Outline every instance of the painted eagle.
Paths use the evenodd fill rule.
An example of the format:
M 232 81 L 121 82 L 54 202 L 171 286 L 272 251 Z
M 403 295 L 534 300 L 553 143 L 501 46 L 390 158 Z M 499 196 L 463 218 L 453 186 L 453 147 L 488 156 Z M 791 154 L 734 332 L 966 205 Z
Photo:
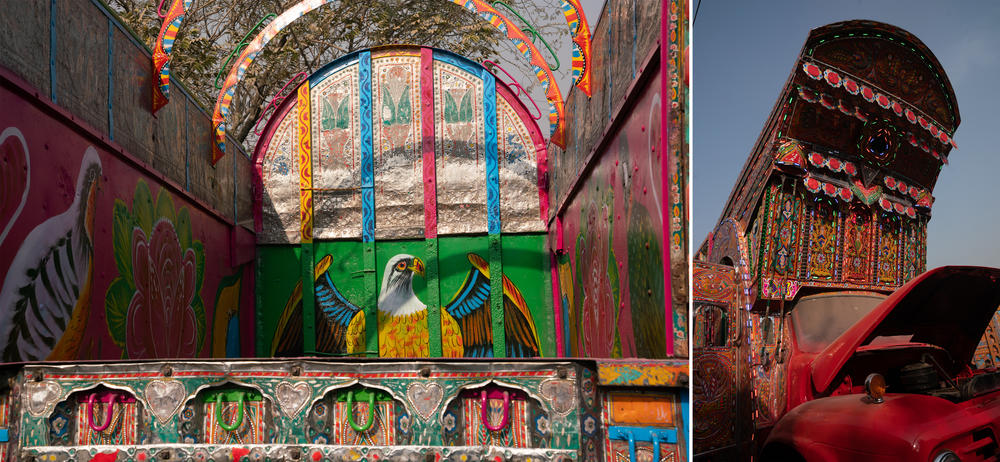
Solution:
M 383 357 L 429 357 L 429 331 L 426 305 L 415 296 L 412 284 L 414 275 L 424 276 L 425 265 L 420 258 L 402 253 L 391 258 L 385 266 L 378 302 L 379 355 Z M 487 261 L 470 252 L 468 258 L 472 265 L 463 283 L 441 314 L 442 353 L 447 357 L 493 357 L 489 270 Z M 334 284 L 329 272 L 332 256 L 326 255 L 316 266 L 315 298 L 317 311 L 316 351 L 347 355 L 366 353 L 366 322 L 363 310 L 345 298 Z M 504 275 L 503 280 L 503 304 L 508 357 L 539 356 L 539 341 L 531 314 L 518 289 Z M 296 356 L 302 353 L 302 327 L 301 284 L 299 284 L 286 305 L 272 344 L 272 356 Z

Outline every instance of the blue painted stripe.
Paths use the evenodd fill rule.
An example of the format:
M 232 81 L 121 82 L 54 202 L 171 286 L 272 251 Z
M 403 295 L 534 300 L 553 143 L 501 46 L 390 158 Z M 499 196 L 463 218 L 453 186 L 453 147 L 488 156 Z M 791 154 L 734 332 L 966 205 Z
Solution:
M 484 90 L 483 98 L 484 106 L 485 156 L 487 196 L 487 217 L 489 234 L 499 234 L 501 229 L 498 150 L 497 129 L 497 117 L 496 84 L 494 76 L 484 69 L 481 74 L 483 78 Z
M 361 163 L 361 187 L 373 187 L 373 143 L 371 69 L 371 53 L 366 51 L 359 54 L 360 125 L 360 141 L 362 158 Z
M 652 442 L 655 438 L 661 443 L 677 444 L 677 429 L 668 429 L 649 427 L 617 426 L 608 426 L 608 438 L 615 440 L 628 440 L 642 442 Z
M 569 299 L 564 295 L 560 294 L 563 317 L 563 328 L 564 352 L 566 356 L 574 356 L 571 354 L 572 350 L 569 316 Z M 558 195 L 553 197 L 559 197 Z
M 4 429 L 0 429 L 0 443 L 5 443 L 9 442 L 9 430 L 5 428 Z
M 50 81 L 50 98 L 53 103 L 57 103 L 57 93 L 56 89 L 57 83 L 56 57 L 57 43 L 56 21 L 57 15 L 57 4 L 56 0 L 51 0 L 50 5 L 50 47 L 49 51 Z
M 231 358 L 237 358 L 241 356 L 240 345 L 240 336 L 239 315 L 237 314 L 229 319 L 227 326 L 227 330 L 225 339 L 226 357 Z
M 680 397 L 682 416 L 682 422 L 680 422 L 681 435 L 687 435 L 686 431 L 690 423 L 690 416 L 689 397 L 687 389 L 680 389 L 679 393 Z
M 359 72 L 360 116 L 361 176 L 362 224 L 362 242 L 374 242 L 375 219 L 374 212 L 374 176 L 372 107 L 371 53 L 366 51 L 358 54 Z
M 333 61 L 321 68 L 308 79 L 310 88 L 313 88 L 330 76 L 339 71 L 358 62 L 359 60 L 360 54 L 351 54 L 337 59 Z M 370 68 L 370 52 L 366 52 L 369 57 L 369 70 Z
M 476 63 L 458 55 L 443 50 L 433 49 L 433 55 L 434 59 L 457 67 L 474 75 L 487 74 L 482 66 Z
M 374 194 L 373 187 L 361 187 L 362 211 L 362 242 L 374 242 L 375 238 Z

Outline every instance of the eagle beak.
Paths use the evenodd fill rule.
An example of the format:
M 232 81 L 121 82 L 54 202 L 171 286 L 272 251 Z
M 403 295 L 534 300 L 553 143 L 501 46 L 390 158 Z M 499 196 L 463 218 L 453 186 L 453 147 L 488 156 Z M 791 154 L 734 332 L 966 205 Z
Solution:
M 412 271 L 422 277 L 425 277 L 425 268 L 424 263 L 419 257 L 415 257 L 413 261 Z

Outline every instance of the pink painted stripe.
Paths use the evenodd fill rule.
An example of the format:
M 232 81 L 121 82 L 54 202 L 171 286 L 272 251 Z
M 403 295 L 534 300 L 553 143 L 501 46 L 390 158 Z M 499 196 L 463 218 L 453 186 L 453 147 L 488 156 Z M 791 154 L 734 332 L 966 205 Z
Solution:
M 659 144 L 661 164 L 661 191 L 663 192 L 662 223 L 663 242 L 662 254 L 664 286 L 666 352 L 667 356 L 674 356 L 674 335 L 672 298 L 670 248 L 671 244 L 670 235 L 670 207 L 669 164 L 668 135 L 670 114 L 668 101 L 669 97 L 669 86 L 668 61 L 670 55 L 668 29 L 670 15 L 669 0 L 662 0 L 660 36 L 660 67 L 661 97 L 660 140 Z M 683 190 L 677 192 L 683 195 Z
M 549 207 L 548 178 L 547 149 L 546 144 L 536 144 L 538 181 L 540 206 L 540 215 L 543 222 L 548 220 Z
M 556 349 L 557 357 L 561 358 L 565 356 L 562 308 L 562 298 L 560 293 L 557 264 L 554 252 L 550 252 L 550 268 L 552 284 L 554 315 L 554 326 L 556 333 Z
M 437 238 L 437 232 L 435 141 L 434 113 L 433 50 L 429 48 L 421 48 L 421 99 L 422 103 L 421 112 L 423 156 L 424 199 L 425 211 L 425 238 Z

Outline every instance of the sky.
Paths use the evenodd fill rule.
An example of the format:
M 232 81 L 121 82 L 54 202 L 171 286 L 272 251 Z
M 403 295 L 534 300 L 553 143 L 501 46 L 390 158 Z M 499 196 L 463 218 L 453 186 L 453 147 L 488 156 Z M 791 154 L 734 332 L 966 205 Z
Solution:
M 550 45 L 559 61 L 558 69 L 551 71 L 565 101 L 572 86 L 572 37 L 561 4 L 561 0 L 524 0 L 519 2 L 508 2 L 522 7 L 515 9 L 518 13 L 528 19 Z M 548 111 L 545 89 L 538 81 L 536 75 L 519 50 L 508 40 L 501 40 L 499 47 L 499 62 L 508 73 L 524 87 L 538 106 L 542 116 L 537 120 L 540 130 L 547 136 L 549 132 Z M 596 26 L 605 3 L 605 0 L 579 0 L 592 33 Z M 526 26 L 505 8 L 494 6 L 523 30 Z M 554 62 L 541 41 L 534 42 L 544 58 L 554 67 Z M 528 99 L 521 97 L 530 112 L 535 113 L 533 106 Z M 653 0 L 617 0 L 621 1 L 655 1 Z M 501 73 L 502 79 L 507 78 Z
M 936 199 L 928 227 L 927 268 L 956 264 L 1000 267 L 1000 182 L 996 177 L 1000 172 L 1000 87 L 1000 1 L 933 2 L 929 1 L 841 0 L 836 2 L 806 1 L 736 1 L 702 0 L 693 24 L 693 59 L 692 226 L 691 244 L 696 250 L 717 222 L 734 183 L 769 114 L 810 30 L 833 22 L 852 19 L 869 19 L 889 23 L 907 30 L 924 42 L 940 61 L 955 90 L 961 121 L 954 138 L 959 149 L 953 149 L 933 192 Z

